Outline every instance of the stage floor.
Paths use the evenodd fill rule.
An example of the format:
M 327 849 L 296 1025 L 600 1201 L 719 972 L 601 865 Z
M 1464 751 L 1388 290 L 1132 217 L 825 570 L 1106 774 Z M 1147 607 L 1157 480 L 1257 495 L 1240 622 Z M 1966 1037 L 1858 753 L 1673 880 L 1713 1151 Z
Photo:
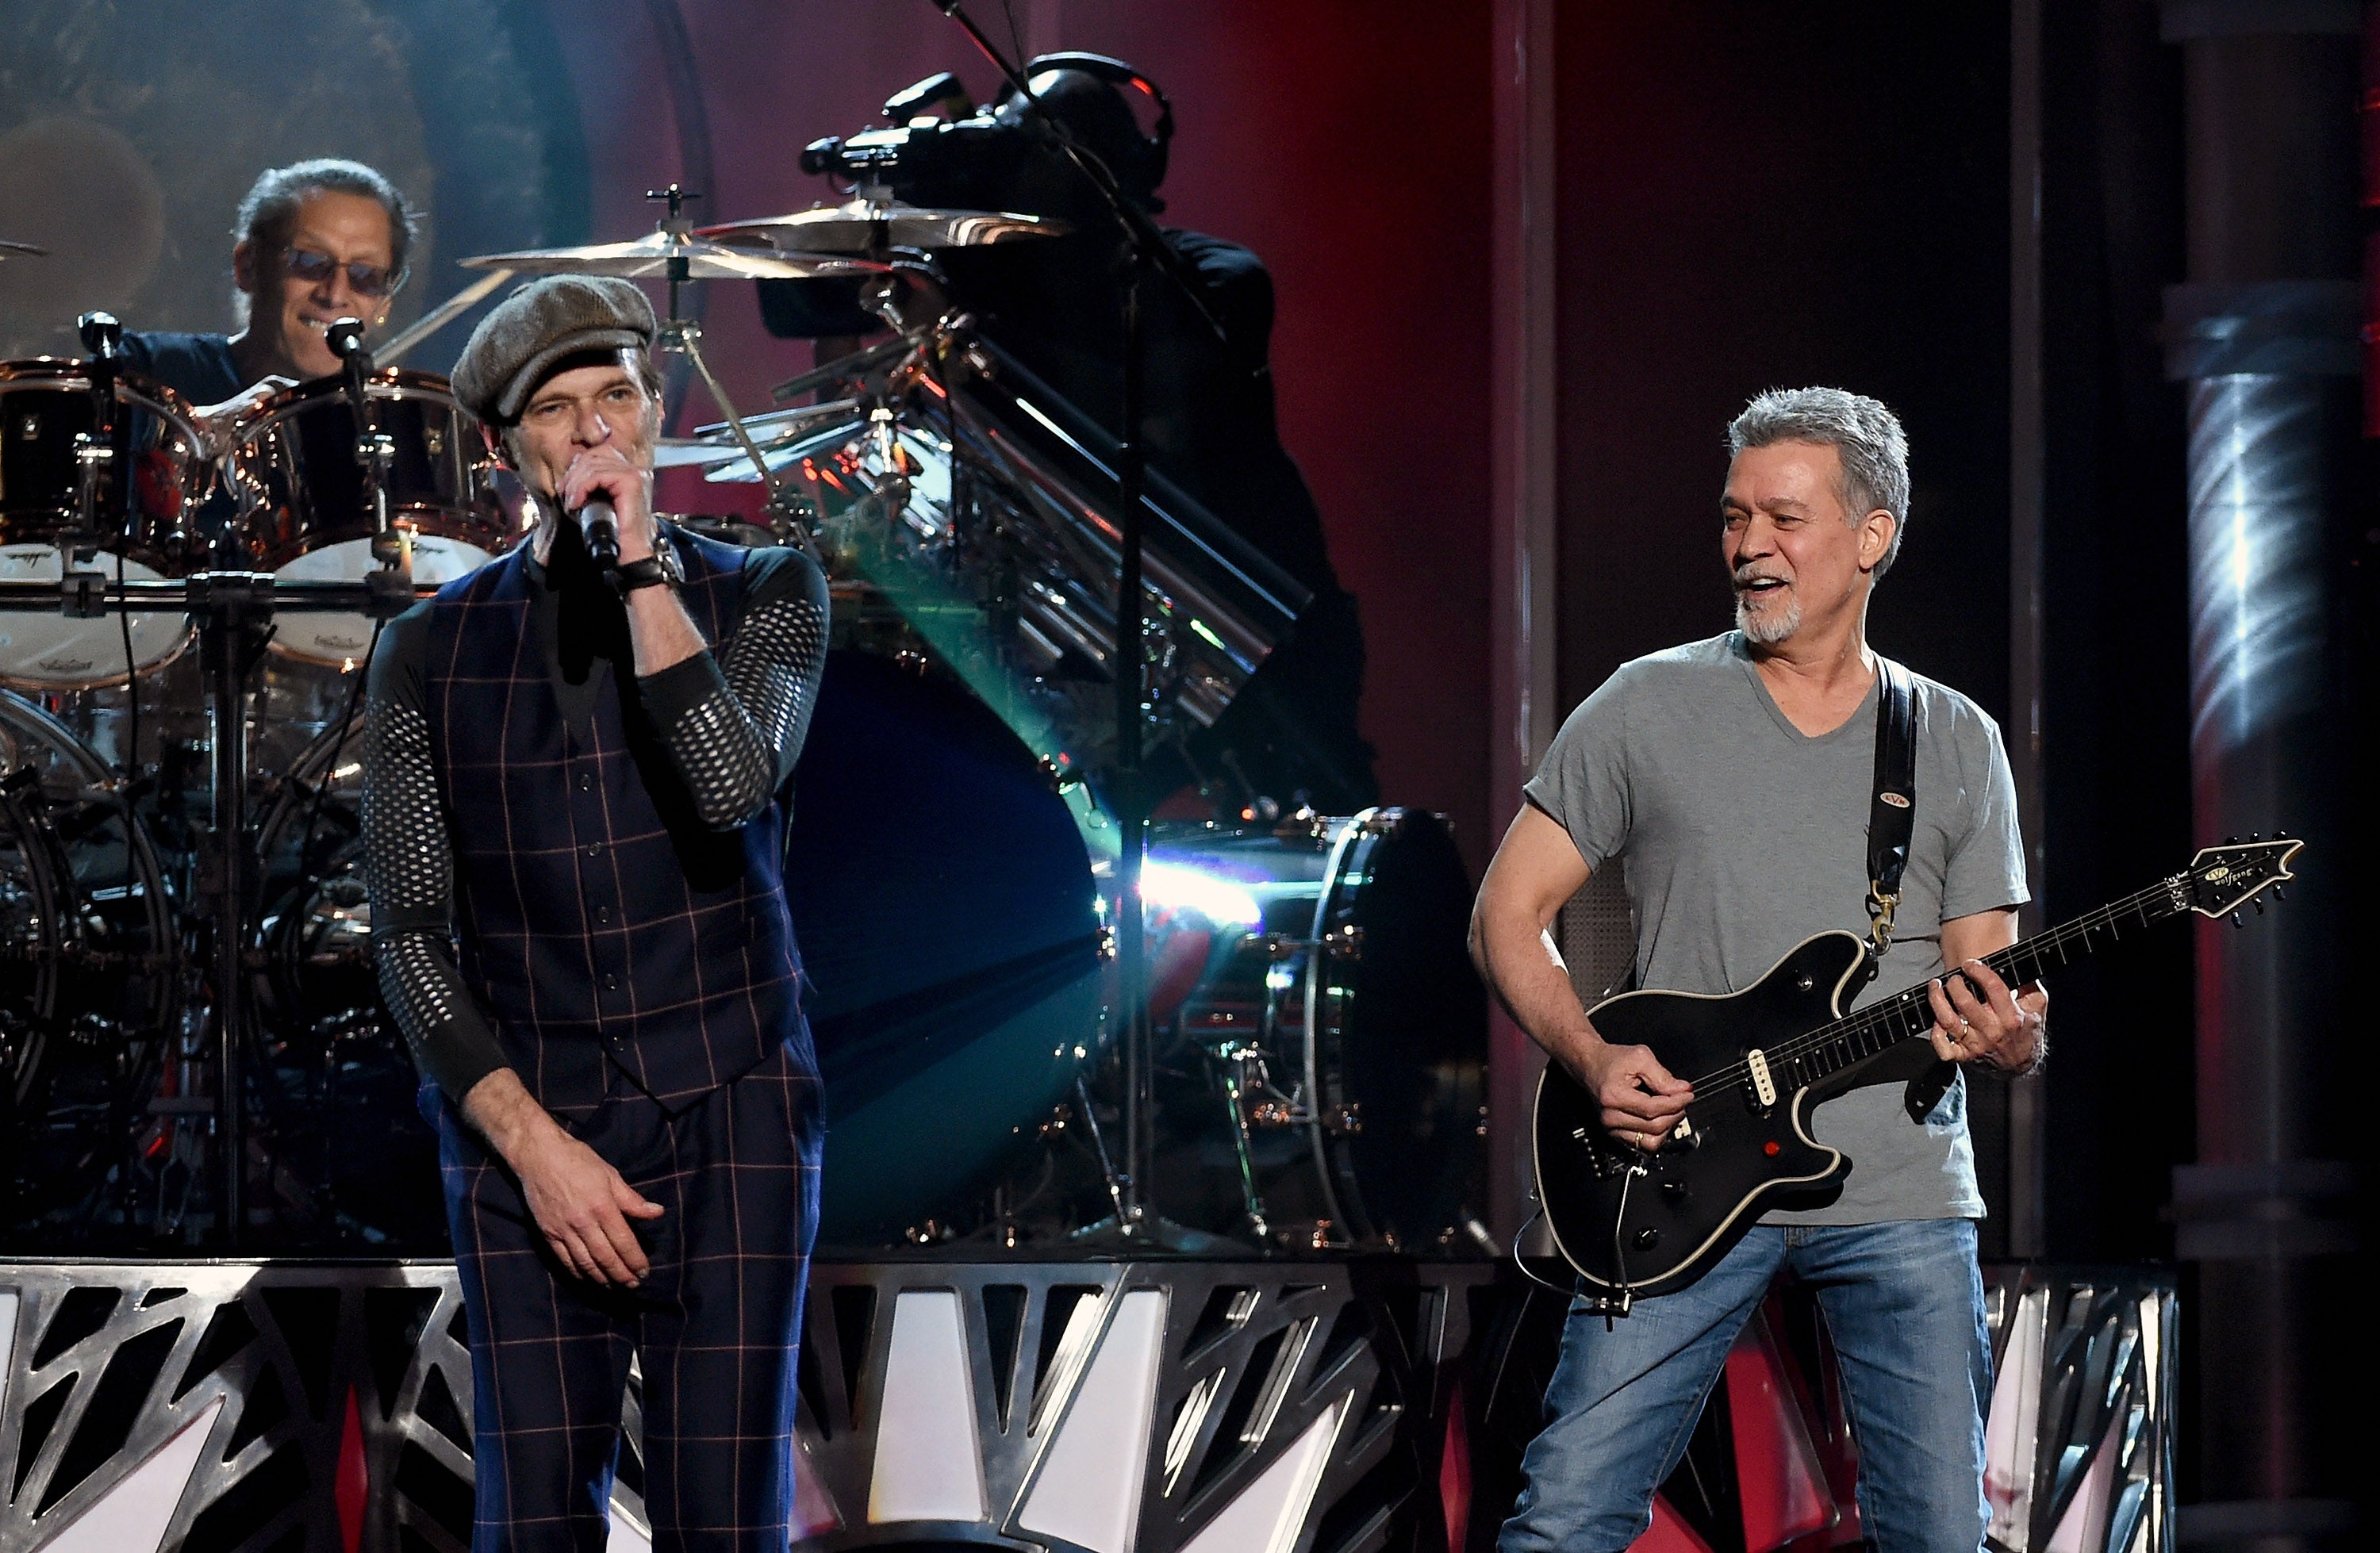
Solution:
M 940 1544 L 1091 1553 L 1323 1553 L 1484 1546 L 1509 1501 L 1566 1303 L 1505 1263 L 1355 1256 L 1254 1260 L 949 1260 L 919 1256 L 815 1263 L 805 1328 L 795 1468 L 802 1547 L 824 1549 Z M 462 1304 L 451 1262 L 1 1260 L 0 1551 L 464 1549 L 470 1535 L 472 1386 Z M 2174 1309 L 2170 1279 L 2139 1270 L 1992 1268 L 1986 1285 L 2001 1377 L 1991 1416 L 1996 1525 L 2016 1547 L 2088 1531 L 2086 1546 L 2148 1553 L 2169 1547 L 2168 1438 Z M 614 1492 L 613 1548 L 646 1547 L 635 1380 Z M 1748 1508 L 1767 1480 L 1753 1462 L 1735 1495 Z

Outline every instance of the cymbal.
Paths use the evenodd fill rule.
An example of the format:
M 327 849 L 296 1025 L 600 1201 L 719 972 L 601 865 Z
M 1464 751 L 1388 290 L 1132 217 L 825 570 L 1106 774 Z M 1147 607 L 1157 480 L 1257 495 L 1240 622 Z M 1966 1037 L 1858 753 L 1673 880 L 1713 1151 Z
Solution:
M 772 469 L 816 452 L 822 432 L 826 447 L 848 440 L 866 426 L 866 411 L 855 398 L 748 417 L 743 424 Z M 655 451 L 655 467 L 699 466 L 714 469 L 710 479 L 753 479 L 750 463 L 724 422 L 698 428 L 694 437 L 662 438 Z M 721 466 L 733 466 L 732 471 L 721 472 Z
M 48 257 L 48 249 L 33 244 L 0 239 L 0 259 L 20 257 Z
M 669 280 L 672 260 L 686 261 L 686 279 L 803 279 L 881 273 L 887 267 L 850 258 L 794 256 L 750 239 L 736 245 L 662 230 L 636 240 L 481 255 L 460 260 L 462 266 L 483 270 L 504 269 L 529 275 L 574 273 L 606 275 L 630 279 Z
M 758 238 L 789 253 L 866 254 L 894 247 L 928 249 L 965 247 L 1064 235 L 1070 228 L 1066 223 L 1051 218 L 1011 212 L 919 207 L 899 202 L 856 199 L 842 205 L 823 205 L 790 214 L 698 228 L 701 236 L 729 240 Z

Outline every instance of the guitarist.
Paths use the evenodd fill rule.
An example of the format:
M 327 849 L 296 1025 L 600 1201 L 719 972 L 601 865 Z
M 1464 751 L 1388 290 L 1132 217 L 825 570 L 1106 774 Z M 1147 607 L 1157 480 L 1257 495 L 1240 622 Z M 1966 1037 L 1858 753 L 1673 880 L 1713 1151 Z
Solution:
M 1902 540 L 1909 491 L 1905 434 L 1879 401 L 1828 388 L 1763 393 L 1731 423 L 1721 543 L 1736 606 L 1736 630 L 1625 663 L 1572 714 L 1540 766 L 1485 879 L 1472 922 L 1473 955 L 1513 1018 L 1596 1098 L 1603 1124 L 1627 1145 L 1658 1149 L 1693 1094 L 1644 1047 L 1606 1044 L 1584 1011 L 1548 928 L 1596 867 L 1624 865 L 1639 985 L 1710 995 L 1742 989 L 1812 933 L 1858 926 L 1867 894 L 1866 820 L 1873 795 L 1879 673 L 1864 631 L 1868 601 Z M 1769 1213 L 1701 1279 L 1609 1324 L 1574 1304 L 1547 1400 L 1548 1424 L 1525 1451 L 1524 1493 L 1499 1542 L 1503 1552 L 1619 1553 L 1649 1527 L 1652 1494 L 1674 1466 L 1737 1334 L 1779 1273 L 1814 1283 L 1836 1348 L 1861 1461 L 1858 1497 L 1864 1533 L 1883 1553 L 1972 1553 L 1988 1516 L 1981 1487 L 1989 1365 L 1974 1229 L 1982 1213 L 1960 1078 L 1913 1121 L 1899 1084 L 1854 1089 L 1815 1110 L 1815 1136 L 1856 1162 L 1833 1200 Z M 1915 819 L 1892 946 L 1862 1002 L 1930 979 L 1934 1049 L 1944 1062 L 2027 1072 L 2043 1058 L 2046 993 L 2008 988 L 1979 958 L 2015 941 L 2016 906 L 2028 899 L 2010 771 L 1995 722 L 1958 692 L 1914 675 Z

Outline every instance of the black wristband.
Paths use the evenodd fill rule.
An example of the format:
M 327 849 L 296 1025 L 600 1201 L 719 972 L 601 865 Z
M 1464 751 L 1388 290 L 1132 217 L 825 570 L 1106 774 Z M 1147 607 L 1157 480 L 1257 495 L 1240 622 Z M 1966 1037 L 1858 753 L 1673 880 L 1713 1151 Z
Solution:
M 667 565 L 657 556 L 648 556 L 634 562 L 625 563 L 613 567 L 609 576 L 615 590 L 623 596 L 639 588 L 655 586 L 675 586 L 679 580 L 674 568 Z

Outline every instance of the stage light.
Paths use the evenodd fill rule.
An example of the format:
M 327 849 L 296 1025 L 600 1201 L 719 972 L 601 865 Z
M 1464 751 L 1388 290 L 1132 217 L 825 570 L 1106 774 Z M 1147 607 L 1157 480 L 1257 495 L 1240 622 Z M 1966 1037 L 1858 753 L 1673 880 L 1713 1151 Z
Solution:
M 1262 913 L 1254 895 L 1240 884 L 1184 865 L 1162 862 L 1152 858 L 1143 865 L 1140 886 L 1144 905 L 1196 913 L 1218 926 L 1235 925 L 1253 928 L 1262 924 Z

